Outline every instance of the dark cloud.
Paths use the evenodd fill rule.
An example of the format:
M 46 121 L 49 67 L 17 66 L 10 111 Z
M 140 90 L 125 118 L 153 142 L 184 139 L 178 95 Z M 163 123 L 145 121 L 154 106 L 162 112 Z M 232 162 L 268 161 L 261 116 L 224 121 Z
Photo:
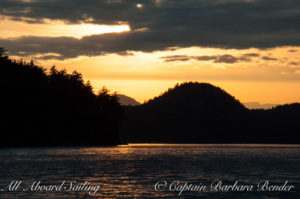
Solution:
M 240 56 L 238 60 L 243 61 L 250 62 L 252 58 L 256 57 L 260 57 L 260 54 L 256 53 L 247 53 L 243 54 L 242 56 Z
M 242 56 L 249 57 L 258 57 L 261 55 L 257 53 L 247 53 Z
M 38 57 L 38 59 L 43 60 L 55 59 L 60 60 L 64 60 L 64 57 L 63 56 L 53 55 L 44 55 L 46 56 L 42 56 Z
M 216 57 L 218 58 L 213 61 L 216 63 L 235 63 L 240 60 L 239 59 L 239 58 L 236 57 L 231 55 L 222 55 L 218 57 Z
M 279 0 L 156 0 L 69 0 L 35 0 L 31 1 L 11 0 L 1 0 L 0 14 L 11 17 L 15 20 L 24 20 L 28 23 L 42 23 L 44 18 L 64 20 L 69 23 L 91 22 L 97 24 L 115 24 L 126 23 L 130 25 L 132 32 L 124 34 L 112 34 L 87 37 L 80 40 L 67 37 L 52 38 L 38 37 L 21 38 L 14 40 L 0 40 L 0 44 L 14 52 L 21 49 L 26 52 L 53 52 L 58 53 L 65 57 L 72 57 L 80 55 L 96 55 L 114 52 L 121 53 L 134 50 L 148 52 L 175 47 L 188 47 L 193 46 L 227 48 L 243 49 L 252 47 L 265 48 L 288 45 L 295 46 L 300 46 L 300 27 L 298 23 L 300 19 L 300 1 L 296 0 L 283 1 Z M 234 58 L 224 57 L 228 60 L 234 61 Z M 144 5 L 138 9 L 137 4 Z M 34 42 L 29 45 L 29 41 Z
M 89 36 L 78 39 L 70 37 L 41 37 L 29 36 L 17 38 L 9 39 L 0 39 L 0 45 L 8 48 L 10 54 L 17 55 L 24 55 L 22 56 L 30 55 L 38 53 L 54 53 L 59 54 L 65 58 L 73 58 L 82 55 L 88 56 L 92 56 L 103 55 L 107 53 L 116 53 L 122 55 L 132 55 L 131 51 L 136 51 L 151 52 L 153 51 L 169 49 L 169 46 L 173 46 L 174 41 L 162 40 L 157 40 L 150 43 L 147 38 L 147 33 L 133 32 L 129 32 L 127 33 L 114 33 L 98 35 Z
M 192 58 L 197 60 L 200 61 L 207 61 L 214 60 L 218 58 L 218 56 L 208 56 L 204 55 L 206 56 L 193 56 Z
M 224 63 L 231 64 L 242 61 L 246 62 L 250 62 L 252 60 L 244 55 L 243 55 L 239 57 L 227 54 L 223 54 L 225 55 L 213 55 L 207 56 L 209 55 L 197 56 L 178 55 L 164 56 L 160 58 L 164 60 L 164 62 L 184 61 L 194 60 L 201 61 L 212 61 L 215 63 Z
M 289 65 L 293 65 L 298 66 L 300 64 L 297 62 L 290 62 Z
M 188 61 L 192 59 L 193 58 L 186 55 L 175 55 L 171 56 L 164 56 L 160 58 L 164 60 L 164 62 L 168 62 L 183 61 Z
M 276 58 L 265 56 L 263 56 L 262 59 L 268 61 L 276 61 L 278 59 Z
M 293 53 L 298 51 L 294 49 L 291 49 L 288 51 Z

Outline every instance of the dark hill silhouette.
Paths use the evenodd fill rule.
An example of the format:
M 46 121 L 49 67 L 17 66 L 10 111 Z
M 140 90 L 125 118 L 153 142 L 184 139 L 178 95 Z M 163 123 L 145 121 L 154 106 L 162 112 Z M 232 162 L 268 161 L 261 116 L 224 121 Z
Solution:
M 245 111 L 246 109 L 240 102 L 220 88 L 207 83 L 189 82 L 188 83 L 178 84 L 173 88 L 170 89 L 166 92 L 142 105 L 144 108 L 156 106 L 160 109 L 170 109 L 170 111 L 178 112 L 176 109 L 182 109 L 185 111 L 199 111 L 200 108 L 202 113 L 210 112 L 221 113 L 229 113 L 236 112 Z
M 0 127 L 1 137 L 0 146 L 25 146 L 70 145 L 114 145 L 119 143 L 118 132 L 118 124 L 122 116 L 122 108 L 118 102 L 116 95 L 110 95 L 107 89 L 102 89 L 96 96 L 93 92 L 93 89 L 89 82 L 84 82 L 81 74 L 75 71 L 70 74 L 63 70 L 59 71 L 54 67 L 48 72 L 44 69 L 36 65 L 32 62 L 28 63 L 21 61 L 15 61 L 10 59 L 5 55 L 5 51 L 0 48 L 0 64 L 1 76 L 0 80 L 1 102 L 1 118 Z
M 189 82 L 178 85 L 157 97 L 139 106 L 126 108 L 127 122 L 124 123 L 122 130 L 122 137 L 129 142 L 159 142 L 192 143 L 290 143 L 299 143 L 296 132 L 299 128 L 296 115 L 300 113 L 298 104 L 279 106 L 273 109 L 267 110 L 250 110 L 246 108 L 237 100 L 223 90 L 210 84 L 193 82 Z
M 121 94 L 117 94 L 118 100 L 119 103 L 124 106 L 136 106 L 141 104 L 135 100 L 135 99 L 125 95 Z

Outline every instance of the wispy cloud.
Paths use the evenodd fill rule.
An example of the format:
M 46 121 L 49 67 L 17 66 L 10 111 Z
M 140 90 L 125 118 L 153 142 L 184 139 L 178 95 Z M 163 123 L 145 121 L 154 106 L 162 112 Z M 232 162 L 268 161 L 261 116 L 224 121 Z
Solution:
M 212 61 L 215 63 L 223 63 L 232 64 L 238 62 L 251 62 L 251 58 L 254 57 L 258 57 L 261 55 L 257 53 L 247 53 L 249 54 L 244 54 L 240 56 L 234 56 L 229 54 L 217 55 L 207 55 L 197 56 L 179 55 L 174 55 L 159 57 L 165 61 L 163 62 L 187 61 L 193 60 L 202 61 Z
M 277 61 L 277 58 L 265 56 L 263 56 L 262 59 L 268 61 Z

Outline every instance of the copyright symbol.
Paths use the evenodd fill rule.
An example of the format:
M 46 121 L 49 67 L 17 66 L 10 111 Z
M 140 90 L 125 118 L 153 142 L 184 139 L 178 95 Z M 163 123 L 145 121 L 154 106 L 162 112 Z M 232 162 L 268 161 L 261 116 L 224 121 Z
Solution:
M 169 184 L 165 181 L 160 181 L 156 183 L 154 187 L 155 189 L 155 191 L 160 191 L 160 192 L 165 190 L 167 188 L 167 184 Z

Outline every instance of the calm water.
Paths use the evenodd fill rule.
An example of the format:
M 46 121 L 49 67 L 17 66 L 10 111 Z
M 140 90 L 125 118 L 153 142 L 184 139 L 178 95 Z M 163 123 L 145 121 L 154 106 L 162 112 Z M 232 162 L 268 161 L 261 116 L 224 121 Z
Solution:
M 47 192 L 33 191 L 11 191 L 7 190 L 0 192 L 0 198 L 91 198 L 201 198 L 226 198 L 230 199 L 235 198 L 275 199 L 282 198 L 294 199 L 300 197 L 300 145 L 295 145 L 203 145 L 138 144 L 114 147 L 82 148 L 77 147 L 71 148 L 32 148 L 0 149 L 0 189 L 6 188 L 11 181 L 22 181 L 21 187 L 29 187 L 35 181 L 41 181 L 41 185 L 50 185 L 61 184 L 63 180 L 68 188 L 71 181 L 76 181 L 77 185 L 81 185 L 87 180 L 89 184 L 102 186 L 95 195 L 91 195 L 87 192 L 81 191 L 51 191 Z M 168 189 L 169 184 L 177 180 L 180 186 L 185 183 L 195 185 L 205 185 L 210 186 L 212 182 L 220 180 L 223 184 L 232 185 L 237 181 L 242 184 L 255 185 L 261 181 L 268 180 L 270 184 L 282 185 L 286 181 L 297 188 L 290 192 L 224 192 L 220 191 L 214 192 L 209 190 L 201 191 L 183 191 L 179 197 L 179 191 L 172 191 Z M 165 191 L 155 191 L 156 182 L 168 183 Z

